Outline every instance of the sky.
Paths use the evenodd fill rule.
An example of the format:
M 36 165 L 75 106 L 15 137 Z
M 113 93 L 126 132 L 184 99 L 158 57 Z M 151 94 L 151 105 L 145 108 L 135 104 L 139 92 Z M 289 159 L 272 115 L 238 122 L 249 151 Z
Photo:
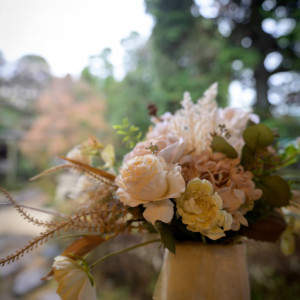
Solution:
M 153 24 L 152 16 L 145 14 L 144 0 L 17 0 L 0 0 L 0 49 L 3 53 L 6 60 L 13 61 L 27 54 L 42 55 L 50 65 L 52 73 L 57 76 L 63 76 L 67 74 L 78 75 L 87 64 L 89 56 L 99 54 L 103 48 L 110 47 L 112 50 L 111 60 L 115 67 L 115 76 L 121 78 L 124 73 L 122 65 L 124 51 L 120 44 L 120 40 L 129 36 L 130 32 L 137 31 L 146 39 L 150 35 Z

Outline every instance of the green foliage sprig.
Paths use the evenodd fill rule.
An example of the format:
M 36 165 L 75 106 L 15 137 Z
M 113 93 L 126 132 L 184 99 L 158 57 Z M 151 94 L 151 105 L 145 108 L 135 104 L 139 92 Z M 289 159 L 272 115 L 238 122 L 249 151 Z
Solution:
M 281 163 L 280 168 L 286 167 L 297 162 L 299 158 L 300 154 L 300 146 L 299 144 L 297 148 L 294 144 L 290 144 L 286 147 L 285 147 L 281 154 L 280 153 Z
M 142 131 L 137 127 L 133 125 L 130 125 L 128 118 L 124 118 L 121 125 L 115 125 L 112 127 L 116 130 L 117 134 L 124 136 L 122 140 L 122 141 L 125 145 L 127 148 L 132 149 L 142 138 Z

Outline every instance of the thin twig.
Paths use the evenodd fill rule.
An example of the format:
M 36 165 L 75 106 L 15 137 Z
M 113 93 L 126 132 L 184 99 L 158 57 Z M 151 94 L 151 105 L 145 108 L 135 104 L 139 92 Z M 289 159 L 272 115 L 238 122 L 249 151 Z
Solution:
M 53 212 L 42 209 L 29 206 L 21 204 L 18 203 L 18 206 L 21 207 L 32 210 L 37 211 L 44 213 L 54 215 L 52 216 L 60 217 L 64 218 L 68 216 L 62 213 L 54 212 Z M 14 206 L 14 204 L 10 203 L 0 203 L 0 206 Z
M 96 261 L 92 264 L 91 263 L 90 268 L 92 268 L 96 266 L 96 265 L 104 260 L 116 255 L 124 253 L 135 249 L 149 244 L 161 241 L 161 239 L 156 239 L 148 241 L 147 241 L 130 247 L 125 249 L 108 254 L 102 257 Z

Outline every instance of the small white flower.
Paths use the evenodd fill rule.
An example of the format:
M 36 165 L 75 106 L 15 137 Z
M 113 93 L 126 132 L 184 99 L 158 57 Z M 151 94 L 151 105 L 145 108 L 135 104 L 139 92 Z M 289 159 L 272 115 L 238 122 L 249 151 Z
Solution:
M 57 292 L 62 300 L 96 300 L 96 292 L 95 288 L 92 284 L 90 279 L 88 275 L 88 271 L 87 267 L 82 266 L 76 261 L 70 258 L 63 256 L 57 256 L 54 260 L 53 266 L 54 276 L 58 284 Z
M 66 157 L 73 160 L 86 164 L 91 164 L 91 156 L 83 154 L 82 151 L 82 146 L 80 145 L 78 145 L 76 146 L 68 152 Z

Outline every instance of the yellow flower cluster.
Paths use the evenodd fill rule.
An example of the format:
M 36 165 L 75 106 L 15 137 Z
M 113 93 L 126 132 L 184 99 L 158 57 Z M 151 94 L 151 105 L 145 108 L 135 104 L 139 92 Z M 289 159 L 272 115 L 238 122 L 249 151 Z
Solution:
M 222 209 L 223 203 L 221 198 L 217 193 L 213 193 L 213 187 L 210 181 L 204 179 L 194 178 L 187 185 L 185 192 L 176 200 L 178 213 L 182 218 L 182 222 L 187 225 L 188 229 L 194 232 L 199 232 L 211 239 L 215 240 L 223 236 L 225 236 L 224 231 L 230 229 L 232 221 L 232 216 Z

